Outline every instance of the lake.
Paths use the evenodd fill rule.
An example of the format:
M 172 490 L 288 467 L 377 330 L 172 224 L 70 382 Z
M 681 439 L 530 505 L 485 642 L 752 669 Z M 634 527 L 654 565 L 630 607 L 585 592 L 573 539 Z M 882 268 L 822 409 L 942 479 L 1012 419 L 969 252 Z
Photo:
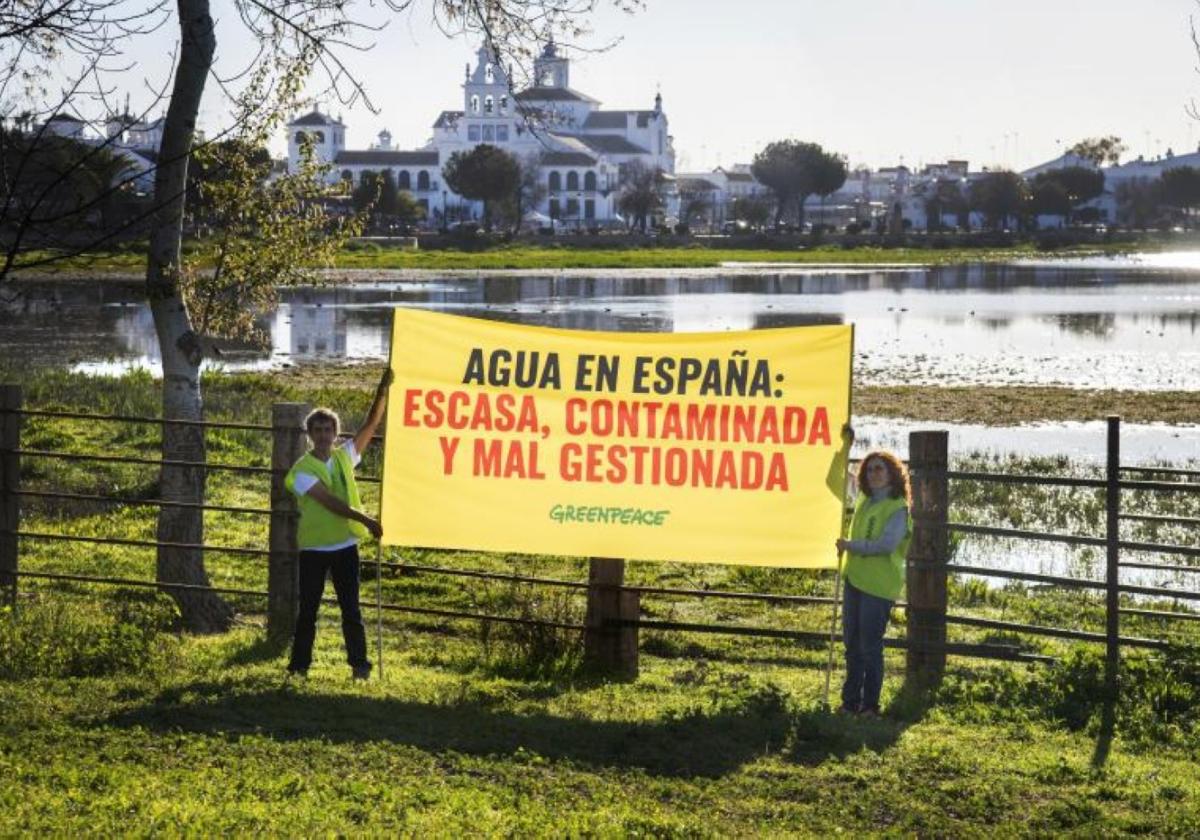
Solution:
M 508 273 L 391 281 L 376 280 L 284 291 L 279 308 L 260 319 L 272 342 L 268 352 L 233 349 L 218 364 L 228 369 L 265 368 L 305 362 L 379 360 L 387 357 L 389 313 L 396 306 L 416 307 L 499 320 L 582 329 L 638 331 L 716 331 L 813 324 L 856 324 L 856 376 L 870 383 L 1032 384 L 1103 388 L 1192 390 L 1200 387 L 1200 270 L 1155 258 L 1129 258 L 944 267 L 826 268 L 809 266 L 711 269 L 698 271 L 572 271 L 519 276 Z M 157 368 L 157 344 L 148 309 L 132 284 L 27 283 L 0 301 L 0 328 L 7 356 L 33 364 L 109 372 L 132 367 Z

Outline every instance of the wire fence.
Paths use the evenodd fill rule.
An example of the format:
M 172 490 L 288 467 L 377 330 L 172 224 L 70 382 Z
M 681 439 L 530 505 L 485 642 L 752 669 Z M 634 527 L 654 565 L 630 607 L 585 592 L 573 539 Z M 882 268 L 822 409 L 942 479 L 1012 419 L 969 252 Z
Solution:
M 300 406 L 290 408 L 291 421 L 262 424 L 182 420 L 23 408 L 16 388 L 1 386 L 0 417 L 0 585 L 15 603 L 19 579 L 104 586 L 152 588 L 169 593 L 199 592 L 264 600 L 288 627 L 294 611 L 295 509 L 288 494 L 278 491 L 287 468 L 303 443 Z M 908 567 L 910 600 L 899 605 L 909 613 L 906 636 L 887 640 L 888 646 L 909 650 L 910 661 L 944 663 L 946 655 L 1043 662 L 1051 658 L 1018 640 L 1028 636 L 1105 645 L 1111 657 L 1123 647 L 1162 650 L 1171 647 L 1171 639 L 1120 633 L 1121 615 L 1167 623 L 1200 621 L 1200 614 L 1179 603 L 1200 601 L 1200 589 L 1192 586 L 1152 586 L 1121 582 L 1122 568 L 1188 575 L 1200 573 L 1200 565 L 1124 558 L 1122 552 L 1185 558 L 1200 557 L 1200 546 L 1122 538 L 1120 523 L 1189 528 L 1200 528 L 1200 517 L 1126 509 L 1121 500 L 1130 494 L 1200 495 L 1200 470 L 1166 467 L 1123 466 L 1119 465 L 1119 420 L 1109 424 L 1109 454 L 1105 478 L 950 470 L 944 433 L 915 433 L 910 443 L 910 465 L 914 479 L 914 541 L 927 547 L 910 553 Z M 114 454 L 83 454 L 21 447 L 20 418 L 72 420 L 97 423 L 181 425 L 270 435 L 273 452 L 271 467 Z M 268 548 L 52 532 L 21 527 L 20 500 L 167 508 L 263 517 L 272 523 Z M 270 507 L 73 492 L 64 488 L 38 489 L 21 486 L 21 459 L 192 469 L 270 480 Z M 268 560 L 268 586 L 261 589 L 27 569 L 19 566 L 20 545 L 38 541 L 107 545 L 167 552 L 192 552 Z M 951 521 L 952 487 L 965 483 L 1105 492 L 1105 534 L 1077 534 Z M 1026 585 L 1105 593 L 1105 632 L 950 613 L 946 591 L 949 575 L 1012 581 Z M 834 608 L 835 595 L 789 594 L 576 580 L 411 562 L 386 561 L 380 567 L 398 575 L 427 575 L 569 590 L 592 598 L 598 593 L 678 599 L 711 599 L 776 606 Z M 382 602 L 369 605 L 385 612 L 460 620 L 542 626 L 561 630 L 605 633 L 646 631 L 751 636 L 822 646 L 839 637 L 834 633 L 773 627 L 651 619 L 642 615 L 608 615 L 600 625 L 465 610 Z M 1105 550 L 1107 572 L 1102 580 L 954 561 L 951 556 L 950 535 L 965 539 L 1000 539 Z M 955 641 L 947 639 L 947 626 L 1003 634 L 1006 641 Z M 1146 599 L 1169 599 L 1177 608 L 1131 600 L 1131 596 Z M 378 483 L 378 476 L 363 475 L 362 483 Z

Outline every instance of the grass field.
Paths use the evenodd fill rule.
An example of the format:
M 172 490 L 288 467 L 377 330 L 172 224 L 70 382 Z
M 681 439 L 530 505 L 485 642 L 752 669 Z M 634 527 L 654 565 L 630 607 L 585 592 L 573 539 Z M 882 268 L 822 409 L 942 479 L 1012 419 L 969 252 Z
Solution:
M 1182 646 L 1166 655 L 1129 654 L 1111 728 L 1104 718 L 1101 651 L 1050 640 L 952 626 L 953 640 L 1002 642 L 1058 658 L 1058 665 L 999 665 L 959 658 L 930 704 L 904 690 L 902 654 L 888 653 L 884 720 L 849 719 L 822 711 L 826 649 L 770 640 L 695 633 L 642 632 L 641 676 L 634 682 L 604 682 L 580 668 L 578 639 L 567 632 L 529 632 L 494 623 L 387 614 L 383 679 L 353 684 L 343 662 L 335 609 L 325 608 L 311 678 L 284 686 L 284 652 L 263 643 L 261 600 L 238 597 L 239 628 L 219 637 L 189 637 L 174 630 L 174 607 L 154 590 L 22 581 L 18 610 L 0 615 L 0 834 L 398 833 L 413 836 L 827 836 L 837 833 L 963 836 L 1146 834 L 1183 837 L 1200 832 L 1200 656 L 1200 623 L 1128 617 L 1123 633 L 1174 637 Z M 584 604 L 572 591 L 385 570 L 380 582 L 385 602 L 579 622 Z M 337 405 L 351 418 L 365 410 L 370 370 L 206 377 L 208 417 L 266 422 L 272 401 L 294 399 Z M 1026 491 L 964 483 L 955 498 L 954 519 L 1079 533 L 1096 532 L 1104 510 L 1098 493 L 1059 487 Z M 950 587 L 954 613 L 1101 631 L 1103 603 L 1085 594 L 963 580 Z M 105 380 L 62 373 L 21 374 L 28 405 L 141 415 L 157 414 L 157 385 L 146 373 Z M 829 593 L 828 574 L 687 564 L 631 563 L 631 581 L 667 586 L 801 594 Z M 647 618 L 827 630 L 828 609 L 646 595 L 642 611 Z M 32 530 L 153 539 L 151 508 L 44 499 L 26 505 L 24 527 Z M 29 418 L 22 435 L 26 448 L 155 455 L 157 427 Z M 29 540 L 22 543 L 22 569 L 151 579 L 154 558 L 142 549 Z M 21 467 L 24 484 L 141 499 L 157 492 L 147 467 L 26 459 Z M 578 559 L 388 549 L 387 559 L 581 580 L 586 566 Z M 267 438 L 256 432 L 213 431 L 208 438 L 213 461 L 266 465 Z M 263 546 L 266 522 L 244 514 L 207 513 L 207 540 L 220 545 Z M 265 589 L 262 561 L 212 554 L 208 569 L 218 586 Z M 262 478 L 213 474 L 209 497 L 220 504 L 266 505 Z M 957 466 L 1088 475 L 1086 467 L 1054 459 L 1005 460 L 955 452 Z M 1143 522 L 1130 528 L 1131 538 L 1180 543 L 1194 538 L 1185 528 Z M 1195 494 L 1168 502 L 1133 499 L 1148 512 L 1200 517 Z M 1008 541 L 987 542 L 998 558 L 1018 549 Z M 1082 547 L 1072 559 L 1085 570 L 1095 557 Z M 903 613 L 896 610 L 890 635 L 903 635 Z M 375 572 L 367 568 L 363 586 L 373 595 Z
M 973 262 L 999 262 L 1029 257 L 1062 258 L 1156 250 L 1165 245 L 1149 241 L 1136 244 L 1106 244 L 1065 247 L 1047 252 L 1027 243 L 1008 247 L 946 248 L 881 247 L 865 245 L 851 248 L 823 245 L 791 249 L 711 247 L 699 243 L 681 247 L 625 246 L 606 248 L 581 247 L 550 243 L 498 245 L 484 249 L 456 249 L 413 251 L 369 242 L 353 243 L 344 248 L 332 265 L 321 268 L 352 269 L 477 270 L 591 268 L 708 268 L 733 263 L 871 264 L 945 265 Z M 112 273 L 135 276 L 145 272 L 145 251 L 136 243 L 128 248 L 60 259 L 31 269 L 36 274 L 81 275 Z M 190 243 L 184 247 L 184 256 L 201 267 L 211 264 L 202 244 Z M 51 256 L 51 251 L 26 254 L 21 261 L 28 262 Z

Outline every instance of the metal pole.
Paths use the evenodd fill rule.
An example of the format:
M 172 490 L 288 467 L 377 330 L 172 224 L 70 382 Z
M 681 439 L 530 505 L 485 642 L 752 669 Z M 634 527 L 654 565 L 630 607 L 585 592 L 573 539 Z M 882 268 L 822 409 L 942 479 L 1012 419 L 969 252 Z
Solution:
M 834 665 L 834 650 L 836 642 L 836 631 L 842 588 L 841 589 L 843 552 L 839 552 L 837 567 L 835 571 L 835 585 L 834 602 L 832 607 L 827 666 L 825 676 L 823 699 L 823 705 L 826 709 L 830 708 L 829 699 L 832 672 Z M 844 525 L 842 531 L 844 539 L 847 533 Z
M 378 676 L 382 681 L 384 668 L 383 653 L 383 637 L 381 573 L 382 543 L 377 541 L 376 560 L 375 564 L 376 580 L 377 635 L 377 650 Z
M 847 505 L 847 495 L 850 488 L 849 474 L 850 454 L 854 441 L 854 434 L 852 425 L 853 407 L 853 365 L 855 341 L 855 328 L 851 323 L 850 348 L 848 361 L 847 380 L 849 386 L 847 392 L 847 411 L 846 416 L 849 438 L 845 443 L 845 458 L 842 468 L 843 489 L 840 514 L 842 518 L 840 532 L 843 539 L 849 536 L 849 520 L 846 515 Z M 826 709 L 830 708 L 829 699 L 832 672 L 834 665 L 834 649 L 836 642 L 836 628 L 842 592 L 842 565 L 845 552 L 838 552 L 837 565 L 835 571 L 835 589 L 831 617 L 829 644 L 823 698 L 823 704 Z
M 1120 416 L 1110 415 L 1107 419 L 1106 500 L 1106 550 L 1107 556 L 1106 585 L 1106 656 L 1105 679 L 1110 702 L 1115 701 L 1120 658 L 1119 567 L 1119 555 L 1120 537 L 1119 529 L 1120 497 L 1119 473 L 1120 467 Z
M 384 668 L 383 655 L 383 620 L 382 597 L 382 537 L 377 541 L 376 558 L 376 607 L 378 678 L 382 681 Z M 382 525 L 384 498 L 387 492 L 386 475 L 386 449 L 388 440 L 387 429 L 387 420 L 385 415 L 383 438 L 381 442 L 381 464 L 377 519 Z M 395 332 L 395 314 L 393 310 L 389 333 L 388 370 L 392 372 L 394 385 L 395 373 L 394 354 L 396 349 Z

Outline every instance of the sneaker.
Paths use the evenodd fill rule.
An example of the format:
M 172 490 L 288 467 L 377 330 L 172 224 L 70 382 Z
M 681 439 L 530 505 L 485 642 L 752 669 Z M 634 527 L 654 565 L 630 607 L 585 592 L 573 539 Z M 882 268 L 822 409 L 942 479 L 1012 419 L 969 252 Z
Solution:
M 368 664 L 369 665 L 354 666 L 352 669 L 352 679 L 357 680 L 365 680 L 369 679 L 372 671 L 372 666 Z
M 838 708 L 837 713 L 843 715 L 855 715 L 859 713 L 859 709 L 855 708 L 844 704 Z

